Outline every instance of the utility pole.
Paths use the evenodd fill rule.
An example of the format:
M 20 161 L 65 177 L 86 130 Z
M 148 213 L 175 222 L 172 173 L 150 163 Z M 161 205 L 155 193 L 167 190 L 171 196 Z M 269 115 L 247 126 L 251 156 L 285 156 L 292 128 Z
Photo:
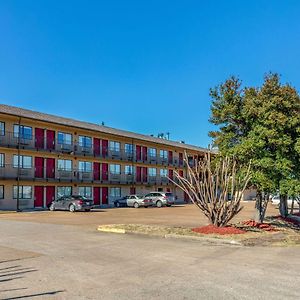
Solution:
M 20 182 L 20 133 L 21 117 L 19 117 L 18 128 L 18 139 L 17 146 L 18 160 L 17 177 L 17 205 L 16 211 L 18 212 L 20 211 L 19 206 L 19 200 Z

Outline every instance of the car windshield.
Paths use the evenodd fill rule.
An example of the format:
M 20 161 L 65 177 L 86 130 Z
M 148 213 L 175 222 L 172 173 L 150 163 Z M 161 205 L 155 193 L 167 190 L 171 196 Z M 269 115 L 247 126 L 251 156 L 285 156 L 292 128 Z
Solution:
M 168 197 L 172 197 L 174 195 L 171 193 L 166 193 L 165 195 Z
M 138 200 L 139 199 L 143 199 L 144 197 L 141 195 L 137 195 Z

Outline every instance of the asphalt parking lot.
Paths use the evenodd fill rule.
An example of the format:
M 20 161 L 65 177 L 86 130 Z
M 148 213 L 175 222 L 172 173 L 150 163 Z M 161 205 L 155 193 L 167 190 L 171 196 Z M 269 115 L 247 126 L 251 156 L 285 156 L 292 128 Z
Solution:
M 178 205 L 170 207 L 156 208 L 137 208 L 139 209 L 129 208 L 99 209 L 89 212 L 81 212 L 71 213 L 67 211 L 59 211 L 49 212 L 51 211 L 13 213 L 9 214 L 0 214 L 0 219 L 32 222 L 39 223 L 57 224 L 68 225 L 77 225 L 87 227 L 94 229 L 99 225 L 112 224 L 140 224 L 195 227 L 205 225 L 207 224 L 207 219 L 201 214 L 199 209 L 191 204 L 186 205 Z M 254 214 L 254 202 L 243 202 L 243 210 L 232 221 L 236 222 L 253 218 Z M 278 211 L 275 206 L 271 205 L 270 204 L 266 215 L 277 215 Z
M 2 217 L 0 221 L 0 299 L 114 299 L 245 299 L 297 299 L 299 295 L 299 282 L 300 254 L 299 247 L 270 248 L 266 247 L 253 248 L 234 246 L 213 246 L 191 241 L 159 239 L 136 236 L 101 233 L 84 226 L 53 224 L 8 220 Z

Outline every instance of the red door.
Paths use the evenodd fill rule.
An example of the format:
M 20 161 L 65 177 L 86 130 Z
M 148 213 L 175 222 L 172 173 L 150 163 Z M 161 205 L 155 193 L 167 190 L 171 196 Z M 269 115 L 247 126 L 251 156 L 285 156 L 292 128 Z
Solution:
M 47 143 L 47 148 L 48 150 L 52 150 L 55 149 L 55 131 L 49 130 L 48 129 L 46 133 Z
M 44 129 L 40 128 L 35 128 L 35 147 L 38 148 L 44 148 Z
M 141 146 L 137 145 L 136 145 L 136 160 L 140 161 L 141 159 Z
M 169 172 L 168 177 L 173 180 L 173 170 L 170 169 Z
M 44 176 L 44 158 L 40 157 L 35 157 L 35 178 L 43 178 Z
M 147 174 L 148 168 L 147 167 L 143 167 L 143 175 L 142 173 L 143 177 L 143 182 L 147 182 Z
M 46 186 L 46 205 L 47 207 L 49 203 L 50 204 L 53 201 L 55 200 L 55 187 L 53 186 Z
M 95 138 L 94 137 L 93 142 L 94 156 L 100 156 L 100 140 L 99 138 Z
M 183 153 L 179 153 L 179 165 L 183 165 Z
M 46 161 L 46 178 L 55 178 L 55 159 L 53 158 L 47 158 Z
M 142 157 L 143 161 L 147 161 L 147 147 L 142 147 Z
M 108 180 L 108 164 L 106 163 L 102 163 L 102 180 Z
M 136 169 L 136 180 L 137 182 L 141 182 L 141 167 L 137 166 Z
M 44 187 L 42 186 L 35 186 L 34 189 L 34 207 L 43 207 L 44 193 Z
M 93 166 L 94 174 L 94 180 L 100 180 L 100 163 L 96 162 L 94 162 L 94 168 Z
M 103 157 L 107 157 L 108 155 L 108 140 L 102 140 L 102 155 Z
M 134 187 L 130 187 L 130 194 L 132 195 L 136 194 L 136 188 Z
M 168 151 L 168 160 L 169 164 L 172 164 L 173 162 L 173 152 L 172 151 Z
M 100 205 L 100 187 L 94 187 L 93 190 L 93 195 L 94 205 Z
M 102 204 L 108 204 L 108 187 L 102 187 Z
M 171 192 L 170 188 L 165 189 L 168 191 L 166 192 Z

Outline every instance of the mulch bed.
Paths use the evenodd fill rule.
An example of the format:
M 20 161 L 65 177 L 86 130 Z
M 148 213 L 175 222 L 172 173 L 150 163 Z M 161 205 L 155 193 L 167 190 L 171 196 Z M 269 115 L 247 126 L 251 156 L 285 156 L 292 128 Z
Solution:
M 246 231 L 239 229 L 235 227 L 228 226 L 222 227 L 218 227 L 214 225 L 208 225 L 206 226 L 195 228 L 192 229 L 193 232 L 205 234 L 214 234 L 225 235 L 242 234 L 246 233 Z
M 276 231 L 276 230 L 272 225 L 264 223 L 259 223 L 253 220 L 247 220 L 243 222 L 242 223 L 242 224 L 248 226 L 246 227 L 251 227 L 260 229 L 266 231 Z

